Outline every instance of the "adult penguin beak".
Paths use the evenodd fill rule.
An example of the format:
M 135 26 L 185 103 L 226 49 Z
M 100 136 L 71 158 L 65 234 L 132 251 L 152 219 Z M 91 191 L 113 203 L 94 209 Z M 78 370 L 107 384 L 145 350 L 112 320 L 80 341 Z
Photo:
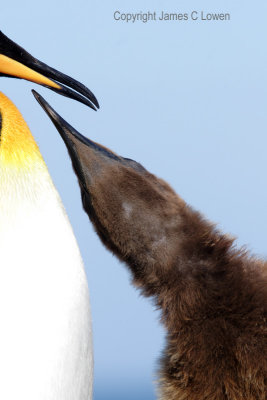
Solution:
M 12 41 L 0 31 L 0 76 L 10 77 L 28 80 L 37 83 L 54 91 L 62 95 L 76 100 L 86 105 L 95 110 L 99 107 L 98 101 L 92 92 L 84 85 L 72 78 L 48 66 L 32 56 L 21 47 Z

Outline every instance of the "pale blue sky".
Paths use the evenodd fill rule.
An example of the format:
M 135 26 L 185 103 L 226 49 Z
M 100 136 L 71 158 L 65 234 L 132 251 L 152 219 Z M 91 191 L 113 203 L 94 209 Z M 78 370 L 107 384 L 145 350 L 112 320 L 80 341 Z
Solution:
M 238 236 L 238 245 L 246 244 L 255 253 L 266 256 L 267 196 L 266 168 L 267 124 L 267 85 L 266 25 L 267 5 L 266 1 L 171 1 L 117 1 L 63 0 L 40 2 L 14 0 L 1 5 L 1 30 L 39 59 L 85 83 L 98 98 L 102 109 L 96 113 L 80 104 L 32 84 L 16 80 L 1 79 L 1 90 L 16 103 L 34 134 L 67 210 L 82 252 L 88 277 L 92 304 L 95 354 L 95 399 L 153 399 L 153 383 L 157 361 L 164 344 L 164 333 L 158 322 L 159 316 L 148 299 L 142 299 L 131 285 L 128 272 L 101 244 L 81 206 L 79 189 L 64 145 L 52 124 L 31 95 L 30 89 L 35 87 L 65 119 L 81 132 L 126 157 L 136 159 L 152 172 L 167 180 L 186 201 L 202 212 L 224 230 Z M 230 12 L 231 20 L 227 22 L 182 21 L 176 22 L 123 23 L 114 21 L 113 14 L 117 9 L 122 12 L 161 11 L 189 13 L 194 10 L 212 12 Z

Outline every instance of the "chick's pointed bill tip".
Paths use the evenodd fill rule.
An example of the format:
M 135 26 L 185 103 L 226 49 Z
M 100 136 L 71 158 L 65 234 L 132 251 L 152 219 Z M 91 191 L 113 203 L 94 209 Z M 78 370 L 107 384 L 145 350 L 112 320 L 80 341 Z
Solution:
M 121 162 L 121 157 L 114 153 L 110 150 L 103 146 L 95 142 L 84 136 L 80 133 L 74 128 L 56 112 L 40 94 L 34 90 L 31 90 L 35 98 L 49 117 L 60 134 L 63 140 L 67 146 L 69 148 L 73 141 L 77 140 L 79 142 L 87 146 L 88 148 L 102 156 L 112 160 Z
M 48 116 L 60 134 L 68 148 L 73 137 L 79 141 L 89 146 L 95 146 L 94 142 L 82 135 L 56 112 L 50 105 L 39 93 L 34 90 L 31 90 L 34 96 L 37 101 L 41 106 Z
M 34 96 L 37 101 L 41 106 L 55 126 L 64 140 L 66 139 L 66 131 L 73 134 L 75 132 L 76 132 L 74 128 L 57 113 L 50 105 L 39 93 L 34 90 L 32 90 L 32 92 Z
M 38 92 L 33 89 L 32 88 L 32 92 L 35 98 L 41 106 L 52 119 L 53 116 L 53 119 L 59 117 L 61 118 L 49 104 Z

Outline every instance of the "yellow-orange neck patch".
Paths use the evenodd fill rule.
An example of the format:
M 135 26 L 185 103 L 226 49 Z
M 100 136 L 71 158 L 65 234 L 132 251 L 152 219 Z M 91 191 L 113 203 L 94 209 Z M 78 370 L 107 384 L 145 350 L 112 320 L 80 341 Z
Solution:
M 32 168 L 35 163 L 43 164 L 44 162 L 40 152 L 36 143 L 26 123 L 21 114 L 14 104 L 2 93 L 0 91 L 0 107 L 1 119 L 0 144 L 0 165 L 15 167 L 19 169 Z

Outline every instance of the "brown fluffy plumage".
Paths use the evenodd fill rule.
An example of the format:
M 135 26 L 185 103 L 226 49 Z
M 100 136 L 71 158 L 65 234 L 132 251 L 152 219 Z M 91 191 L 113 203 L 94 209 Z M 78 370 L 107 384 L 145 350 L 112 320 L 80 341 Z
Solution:
M 116 155 L 109 150 L 81 136 L 49 107 L 45 100 L 37 98 L 55 124 L 68 148 L 81 189 L 83 205 L 103 243 L 127 265 L 132 272 L 134 284 L 141 289 L 144 295 L 154 297 L 156 305 L 161 309 L 163 323 L 167 330 L 167 343 L 161 362 L 159 386 L 159 399 L 166 400 L 267 400 L 267 263 L 248 256 L 245 252 L 236 250 L 230 237 L 223 234 L 197 212 L 191 209 L 165 182 L 146 171 L 140 164 Z

